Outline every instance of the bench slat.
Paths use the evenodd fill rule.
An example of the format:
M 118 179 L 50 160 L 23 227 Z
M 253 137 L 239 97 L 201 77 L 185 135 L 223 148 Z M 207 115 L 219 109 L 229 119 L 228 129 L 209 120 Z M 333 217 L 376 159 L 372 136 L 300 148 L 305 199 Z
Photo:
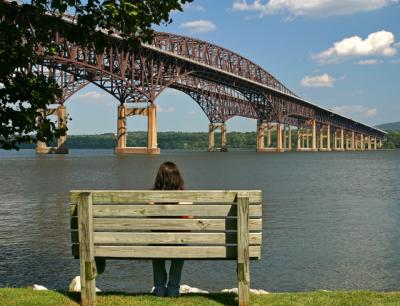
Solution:
M 155 233 L 153 232 L 149 233 L 145 232 L 141 233 L 110 232 L 94 232 L 94 243 L 97 244 L 203 244 L 212 245 L 237 244 L 237 233 L 197 233 L 193 232 L 189 233 L 174 233 L 160 232 Z M 249 233 L 249 241 L 250 245 L 261 245 L 262 233 Z M 75 238 L 74 242 L 78 242 L 77 237 L 73 237 Z
M 94 231 L 123 231 L 146 230 L 161 230 L 165 231 L 174 230 L 208 231 L 219 231 L 236 230 L 237 226 L 237 222 L 236 218 L 228 219 L 183 219 L 175 218 L 177 219 L 169 218 L 125 218 L 94 218 L 93 221 L 94 227 Z M 262 231 L 262 223 L 261 219 L 249 219 L 249 231 Z
M 236 258 L 237 254 L 237 246 L 231 246 L 173 246 L 169 247 L 163 246 L 95 246 L 95 256 L 101 257 L 132 258 L 175 258 L 198 259 L 209 259 Z M 259 258 L 261 255 L 261 246 L 249 246 L 249 256 L 252 258 Z
M 150 205 L 143 204 L 141 205 L 93 205 L 93 213 L 94 217 L 128 217 L 165 216 L 180 216 L 184 215 L 189 216 L 220 217 L 233 216 L 237 216 L 237 205 L 226 205 L 222 204 L 218 205 L 212 205 L 172 204 Z M 262 217 L 262 209 L 261 205 L 251 205 L 249 209 L 250 213 L 250 217 Z
M 261 204 L 262 202 L 262 191 L 248 191 L 212 190 L 196 190 L 174 191 L 153 191 L 145 190 L 141 191 L 121 190 L 104 191 L 98 190 L 75 190 L 70 192 L 70 202 L 73 204 L 77 203 L 77 200 L 80 193 L 85 192 L 92 192 L 93 196 L 93 203 L 102 203 L 106 204 L 117 203 L 123 204 L 132 203 L 146 203 L 150 202 L 165 203 L 188 202 L 217 203 L 230 203 L 235 202 L 236 196 L 238 192 L 246 192 L 249 196 L 249 202 Z

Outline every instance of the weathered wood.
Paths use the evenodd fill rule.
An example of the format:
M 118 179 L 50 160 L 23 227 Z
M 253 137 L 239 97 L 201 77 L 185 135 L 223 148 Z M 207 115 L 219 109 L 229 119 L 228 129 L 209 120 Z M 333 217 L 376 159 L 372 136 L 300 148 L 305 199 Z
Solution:
M 71 235 L 73 255 L 80 258 L 82 293 L 82 305 L 95 305 L 95 277 L 105 269 L 105 258 L 136 259 L 167 258 L 200 259 L 237 259 L 239 305 L 249 305 L 249 259 L 257 259 L 261 257 L 262 227 L 262 191 L 238 191 L 234 190 L 216 191 L 110 191 L 103 191 L 74 191 L 70 193 Z M 179 216 L 190 216 L 193 218 L 175 218 Z
M 95 256 L 111 258 L 133 258 L 140 259 L 163 258 L 173 258 L 196 259 L 237 259 L 237 246 L 99 246 L 95 245 Z M 250 257 L 254 258 L 258 258 L 258 254 L 260 253 L 260 246 L 249 246 Z
M 237 206 L 238 210 L 237 226 L 238 230 L 237 255 L 237 266 L 238 284 L 238 288 L 239 306 L 249 306 L 250 275 L 249 270 L 249 258 L 250 254 L 249 239 L 249 200 L 247 194 L 243 193 L 239 193 L 237 198 L 238 204 Z
M 226 205 L 222 204 L 206 205 L 193 205 L 189 204 L 181 205 L 172 204 L 150 205 L 146 204 L 138 205 L 93 205 L 93 213 L 94 217 L 144 217 L 165 216 L 180 216 L 184 215 L 189 216 L 216 217 L 237 216 L 237 210 L 236 205 Z M 250 217 L 261 217 L 262 215 L 261 209 L 262 209 L 261 205 L 250 205 Z
M 236 218 L 230 219 L 185 219 L 163 218 L 150 218 L 146 219 L 140 218 L 93 218 L 94 231 L 123 231 L 146 230 L 161 230 L 165 231 L 172 230 L 181 230 L 204 231 L 204 232 L 211 231 L 217 231 L 236 230 L 237 226 Z M 249 231 L 261 231 L 261 219 L 249 219 Z
M 251 254 L 250 260 L 259 260 L 261 257 L 261 248 L 258 244 L 254 246 L 250 246 Z M 236 259 L 236 245 L 231 245 L 233 246 L 229 246 L 232 257 L 228 257 L 228 258 L 224 257 L 210 258 L 211 259 Z M 73 256 L 77 259 L 79 258 L 79 244 L 73 244 L 72 247 L 72 252 Z M 102 274 L 102 270 L 99 266 L 96 261 L 97 271 L 98 269 L 98 274 Z M 132 258 L 130 257 L 121 257 L 121 259 L 126 259 L 128 260 Z M 110 258 L 118 258 L 116 257 L 104 256 L 105 259 Z M 104 258 L 97 255 L 94 260 L 100 259 L 98 258 Z M 147 258 L 149 257 L 135 257 L 135 259 Z M 166 257 L 164 253 L 163 258 Z M 199 258 L 202 259 L 208 259 L 206 258 Z M 195 259 L 197 258 L 193 258 L 191 259 Z
M 151 232 L 142 232 L 138 233 L 120 232 L 94 232 L 94 244 L 122 244 L 126 245 L 129 244 L 133 245 L 144 244 L 193 244 L 216 245 L 222 245 L 229 244 L 236 245 L 237 241 L 237 234 L 229 232 L 227 233 L 198 233 L 194 232 L 186 233 Z M 261 245 L 261 233 L 249 233 L 249 245 Z M 72 241 L 76 243 L 78 241 L 74 240 Z
M 208 203 L 232 203 L 236 201 L 236 194 L 241 191 L 219 190 L 196 190 L 174 191 L 151 191 L 145 190 L 141 191 L 119 190 L 95 190 L 97 191 L 85 190 L 79 191 L 75 190 L 70 192 L 70 200 L 71 204 L 76 204 L 79 194 L 83 192 L 93 192 L 93 203 L 97 204 L 101 203 L 108 204 L 115 203 L 113 204 L 146 203 L 152 202 L 161 203 L 193 202 Z M 251 204 L 255 203 L 262 204 L 262 191 L 247 191 L 249 194 Z
M 96 272 L 96 267 L 94 259 L 93 229 L 92 206 L 92 193 L 82 193 L 79 198 L 78 203 L 78 214 L 79 240 L 80 242 L 79 247 L 80 265 L 81 287 L 81 304 L 85 306 L 91 306 L 96 304 L 95 280 Z

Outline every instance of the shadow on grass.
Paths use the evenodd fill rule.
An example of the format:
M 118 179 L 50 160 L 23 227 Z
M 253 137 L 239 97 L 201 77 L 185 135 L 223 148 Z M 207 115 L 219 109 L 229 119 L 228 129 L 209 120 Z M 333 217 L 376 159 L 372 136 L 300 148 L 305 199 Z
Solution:
M 203 297 L 214 301 L 219 303 L 223 305 L 237 305 L 237 295 L 229 293 L 212 293 L 208 294 L 187 294 L 187 296 L 192 296 L 190 295 L 197 296 L 203 296 Z
M 191 293 L 187 294 L 184 294 L 180 297 L 202 297 L 214 301 L 223 305 L 237 305 L 237 297 L 235 294 L 225 293 L 218 293 L 202 294 Z M 99 292 L 96 296 L 108 296 L 131 297 L 144 297 L 142 296 L 155 297 L 150 293 L 135 293 L 113 292 Z M 80 305 L 80 294 L 81 293 L 77 292 L 57 291 L 61 294 L 65 296 Z M 179 301 L 179 298 L 176 299 Z
M 56 291 L 70 299 L 71 300 L 79 304 L 80 304 L 81 297 L 80 296 L 80 292 L 76 292 L 62 291 L 58 290 Z

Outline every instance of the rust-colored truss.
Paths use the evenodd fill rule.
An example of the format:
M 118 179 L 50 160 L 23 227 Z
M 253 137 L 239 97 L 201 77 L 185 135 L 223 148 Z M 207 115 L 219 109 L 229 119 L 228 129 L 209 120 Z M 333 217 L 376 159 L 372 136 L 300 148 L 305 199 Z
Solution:
M 299 126 L 307 125 L 310 120 L 314 119 L 321 125 L 330 125 L 334 128 L 341 128 L 372 136 L 384 137 L 384 132 L 342 116 L 306 101 L 296 95 L 264 69 L 240 55 L 229 50 L 207 42 L 184 36 L 157 32 L 151 44 L 142 44 L 140 48 L 128 48 L 118 36 L 108 36 L 109 47 L 97 53 L 94 48 L 83 48 L 64 39 L 62 33 L 55 33 L 54 42 L 59 46 L 57 54 L 46 55 L 48 50 L 39 46 L 38 51 L 43 55 L 43 63 L 35 69 L 56 78 L 65 93 L 59 103 L 64 103 L 75 92 L 91 82 L 111 94 L 121 103 L 144 103 L 153 104 L 161 92 L 170 86 L 187 94 L 197 102 L 212 123 L 223 122 L 235 116 L 241 116 L 256 119 L 260 122 L 276 122 Z M 7 12 L 0 12 L 0 19 L 8 18 Z

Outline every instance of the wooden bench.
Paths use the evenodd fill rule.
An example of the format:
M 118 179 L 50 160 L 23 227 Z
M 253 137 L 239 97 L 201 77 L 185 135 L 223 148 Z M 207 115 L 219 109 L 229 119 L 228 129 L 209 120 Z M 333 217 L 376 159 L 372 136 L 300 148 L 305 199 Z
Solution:
M 248 305 L 250 282 L 249 259 L 261 259 L 262 227 L 262 191 L 243 191 L 235 190 L 229 191 L 215 190 L 193 191 L 107 191 L 85 190 L 86 191 L 70 191 L 72 252 L 76 258 L 80 258 L 81 305 L 94 305 L 96 296 L 95 291 L 95 277 L 105 269 L 99 265 L 105 259 L 120 258 L 143 259 L 166 258 L 203 259 L 230 259 L 237 260 L 237 272 L 239 305 Z M 190 216 L 193 218 L 175 218 L 180 216 Z M 150 232 L 154 230 L 163 232 Z

